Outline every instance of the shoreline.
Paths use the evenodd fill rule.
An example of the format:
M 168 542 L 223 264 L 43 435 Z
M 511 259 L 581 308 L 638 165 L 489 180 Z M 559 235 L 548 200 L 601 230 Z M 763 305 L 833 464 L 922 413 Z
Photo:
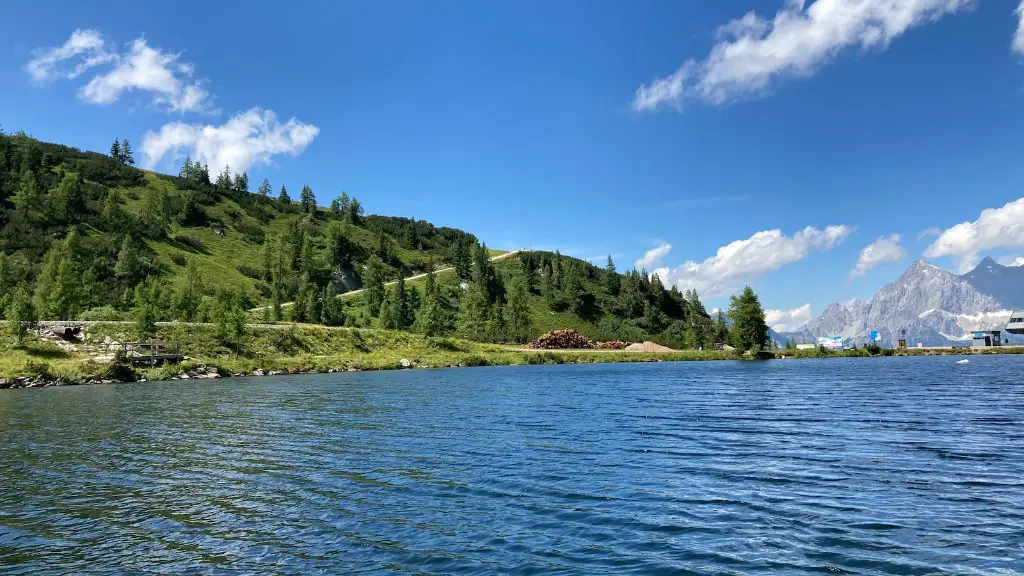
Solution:
M 297 374 L 322 374 L 369 371 L 553 364 L 643 363 L 658 362 L 796 360 L 925 356 L 963 356 L 1024 354 L 1024 347 L 882 349 L 881 353 L 871 355 L 865 349 L 822 352 L 818 349 L 765 351 L 755 356 L 738 354 L 734 352 L 685 350 L 655 352 L 585 349 L 530 349 L 514 346 L 485 344 L 449 338 L 430 339 L 413 334 L 353 329 L 333 329 L 344 331 L 346 336 L 357 341 L 362 340 L 362 332 L 372 332 L 377 336 L 403 336 L 406 341 L 389 346 L 371 347 L 325 354 L 277 354 L 272 357 L 231 355 L 189 356 L 181 363 L 150 367 L 137 367 L 112 362 L 100 363 L 91 358 L 78 358 L 81 370 L 50 370 L 48 365 L 29 359 L 26 363 L 29 373 L 1 371 L 0 390 L 96 384 L 139 383 L 163 381 L 261 377 Z M 315 337 L 323 337 L 325 329 L 306 329 Z M 206 331 L 192 326 L 187 331 Z M 185 327 L 166 327 L 180 331 Z M 273 332 L 283 332 L 279 327 Z

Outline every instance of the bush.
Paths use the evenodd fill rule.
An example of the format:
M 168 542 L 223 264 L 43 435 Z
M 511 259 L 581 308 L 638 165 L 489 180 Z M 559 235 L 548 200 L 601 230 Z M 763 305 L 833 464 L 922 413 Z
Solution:
M 204 243 L 200 239 L 190 236 L 182 234 L 178 234 L 173 239 L 180 244 L 200 253 L 207 253 L 207 249 Z
M 187 258 L 184 254 L 177 252 L 171 254 L 170 258 L 173 263 L 179 266 L 185 266 L 187 262 Z
M 869 354 L 874 355 L 880 354 L 882 349 L 878 344 L 874 342 L 869 342 L 864 348 Z
M 264 272 L 262 268 L 257 267 L 246 264 L 241 264 L 237 266 L 237 270 L 243 275 L 256 280 L 262 280 L 264 276 Z
M 128 319 L 128 314 L 117 310 L 110 306 L 97 307 L 91 308 L 79 314 L 77 319 L 84 321 L 123 321 Z

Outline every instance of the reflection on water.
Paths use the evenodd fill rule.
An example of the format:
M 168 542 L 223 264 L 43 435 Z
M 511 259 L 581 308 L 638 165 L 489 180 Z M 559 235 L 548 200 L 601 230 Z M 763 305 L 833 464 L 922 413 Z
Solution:
M 942 357 L 806 361 L 531 367 L 365 373 L 4 391 L 0 395 L 0 572 L 15 574 L 205 573 L 302 574 L 347 572 L 652 574 L 813 572 L 911 574 L 1024 572 L 1024 357 L 981 357 L 962 367 Z

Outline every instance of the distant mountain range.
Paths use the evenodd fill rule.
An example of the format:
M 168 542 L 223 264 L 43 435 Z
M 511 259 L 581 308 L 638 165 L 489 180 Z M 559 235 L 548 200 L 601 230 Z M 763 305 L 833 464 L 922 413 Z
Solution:
M 799 331 L 780 334 L 782 341 L 792 338 L 798 342 L 815 342 L 819 336 L 842 336 L 847 345 L 854 343 L 860 345 L 867 341 L 872 330 L 878 330 L 883 344 L 891 345 L 901 338 L 901 330 L 905 330 L 905 337 L 910 347 L 920 343 L 929 347 L 970 341 L 972 331 L 1003 329 L 1014 308 L 1024 310 L 1024 267 L 1002 266 L 990 258 L 985 258 L 974 270 L 960 276 L 934 266 L 922 260 L 914 262 L 896 281 L 883 287 L 868 301 L 857 300 L 829 305 L 821 315 L 804 325 Z

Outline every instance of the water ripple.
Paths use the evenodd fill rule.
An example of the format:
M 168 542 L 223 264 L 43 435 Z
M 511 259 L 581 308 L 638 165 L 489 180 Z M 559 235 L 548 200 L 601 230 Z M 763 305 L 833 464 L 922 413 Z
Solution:
M 416 574 L 1024 574 L 1024 358 L 980 357 L 966 370 L 951 371 L 950 360 L 942 357 L 758 363 L 744 362 L 502 368 L 348 374 L 7 391 L 0 395 L 0 572 L 7 574 L 352 574 L 392 572 Z

